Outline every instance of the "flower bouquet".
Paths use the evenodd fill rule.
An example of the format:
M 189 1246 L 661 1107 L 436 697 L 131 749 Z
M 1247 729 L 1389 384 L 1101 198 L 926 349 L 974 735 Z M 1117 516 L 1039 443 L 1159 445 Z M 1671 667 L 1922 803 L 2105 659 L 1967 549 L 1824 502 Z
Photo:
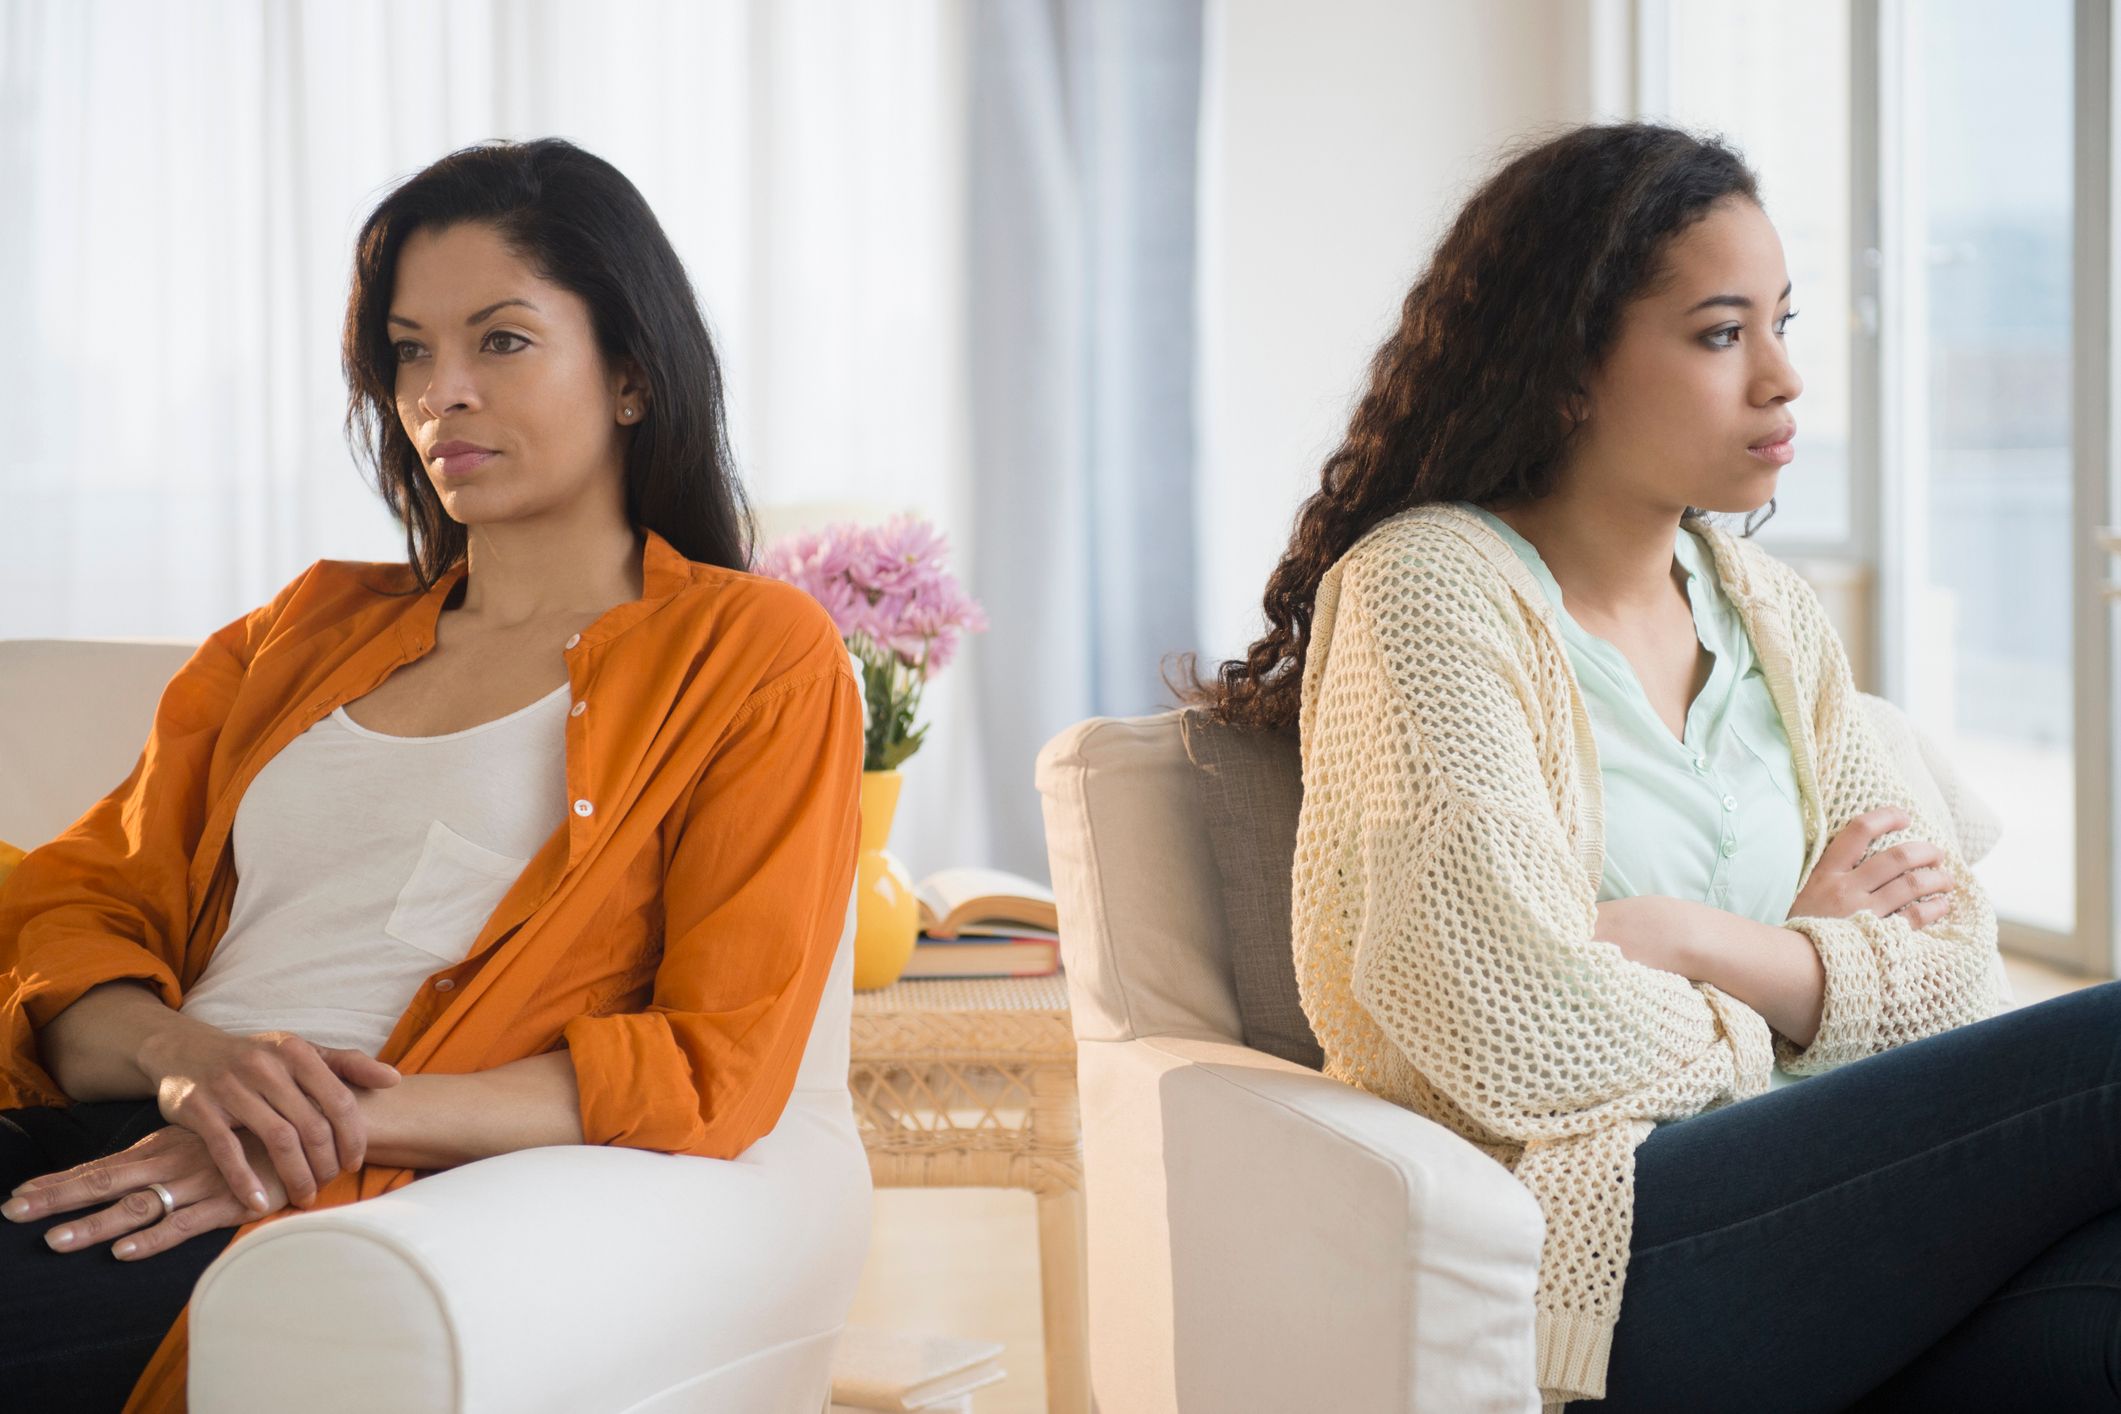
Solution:
M 902 514 L 877 527 L 842 522 L 782 538 L 760 556 L 757 572 L 795 584 L 819 600 L 862 665 L 869 716 L 864 769 L 893 771 L 921 747 L 927 728 L 915 725 L 922 689 L 954 656 L 962 633 L 984 631 L 988 626 L 984 613 L 943 564 L 947 538 L 921 518 Z
M 946 538 L 924 520 L 904 514 L 874 528 L 844 522 L 782 538 L 758 557 L 757 572 L 797 585 L 822 603 L 861 665 L 869 721 L 864 744 L 854 986 L 865 991 L 889 985 L 902 973 L 918 935 L 918 905 L 910 873 L 886 848 L 901 783 L 898 767 L 921 747 L 927 728 L 916 724 L 922 689 L 954 656 L 961 634 L 988 628 L 984 612 L 943 565 Z

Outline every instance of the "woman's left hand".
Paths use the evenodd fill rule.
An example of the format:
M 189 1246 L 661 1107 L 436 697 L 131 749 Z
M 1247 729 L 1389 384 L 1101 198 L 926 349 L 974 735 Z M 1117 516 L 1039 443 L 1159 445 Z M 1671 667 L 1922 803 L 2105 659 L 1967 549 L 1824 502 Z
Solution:
M 261 1216 L 233 1193 L 198 1133 L 181 1125 L 167 1125 L 119 1153 L 31 1180 L 17 1188 L 0 1210 L 10 1221 L 25 1222 L 110 1202 L 109 1206 L 46 1232 L 46 1243 L 57 1251 L 72 1253 L 115 1238 L 114 1256 L 132 1261 L 162 1252 L 204 1232 L 243 1225 Z M 247 1129 L 237 1129 L 253 1170 L 263 1182 L 272 1213 L 287 1207 L 287 1195 L 263 1143 Z M 177 1206 L 165 1217 L 161 1198 L 146 1185 L 158 1182 L 169 1190 Z

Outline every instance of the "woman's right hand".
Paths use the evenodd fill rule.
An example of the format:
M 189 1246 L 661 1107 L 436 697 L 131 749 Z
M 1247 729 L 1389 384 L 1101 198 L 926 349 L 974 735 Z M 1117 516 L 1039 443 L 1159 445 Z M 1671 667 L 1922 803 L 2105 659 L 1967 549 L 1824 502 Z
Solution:
M 1957 881 L 1941 867 L 1944 857 L 1941 847 L 1927 841 L 1908 840 L 1884 849 L 1865 861 L 1864 854 L 1877 837 L 1906 828 L 1913 822 L 1905 810 L 1886 807 L 1854 817 L 1831 841 L 1785 916 L 1845 918 L 1867 909 L 1881 918 L 1900 912 L 1917 930 L 1941 919 L 1950 908 L 1949 892 L 1957 887 Z
M 395 1085 L 401 1077 L 394 1068 L 357 1050 L 318 1046 L 287 1030 L 236 1036 L 202 1023 L 155 1032 L 143 1041 L 137 1063 L 157 1088 L 159 1110 L 166 1120 L 198 1133 L 233 1192 L 257 1207 L 252 1195 L 262 1189 L 236 1127 L 246 1129 L 265 1147 L 290 1201 L 303 1208 L 313 1205 L 321 1184 L 364 1163 L 367 1140 L 366 1123 L 348 1083 L 374 1089 Z

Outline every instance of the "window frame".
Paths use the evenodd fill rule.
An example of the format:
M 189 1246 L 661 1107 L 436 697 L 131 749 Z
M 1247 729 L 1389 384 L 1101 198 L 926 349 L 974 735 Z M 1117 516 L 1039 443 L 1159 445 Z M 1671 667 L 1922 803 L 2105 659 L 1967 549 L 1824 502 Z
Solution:
M 2121 229 L 2115 173 L 2116 0 L 2073 0 L 2072 422 L 2072 747 L 2075 772 L 2075 933 L 2008 920 L 1998 923 L 2003 948 L 2083 976 L 2121 976 L 2121 918 L 2115 890 L 2121 867 L 2115 800 L 2121 793 L 2115 612 L 2121 585 L 2109 577 L 2121 548 L 2121 422 L 2112 414 L 2121 390 L 2121 360 L 2115 357 L 2116 235 Z M 1848 536 L 1838 539 L 1793 538 L 1772 547 L 1779 558 L 1853 561 L 1868 569 L 1871 587 L 1867 617 L 1877 693 L 1905 706 L 1910 678 L 1912 589 L 1927 580 L 1927 536 L 1893 533 L 1891 527 L 1928 524 L 1927 489 L 1911 471 L 1924 454 L 1928 406 L 1914 376 L 1928 335 L 1918 296 L 1925 273 L 1907 237 L 1907 213 L 1918 198 L 1902 137 L 1914 120 L 1907 54 L 1911 0 L 1849 0 L 1850 395 Z M 1599 21 L 1626 30 L 1631 116 L 1669 112 L 1672 0 L 1627 0 L 1624 11 L 1601 7 Z

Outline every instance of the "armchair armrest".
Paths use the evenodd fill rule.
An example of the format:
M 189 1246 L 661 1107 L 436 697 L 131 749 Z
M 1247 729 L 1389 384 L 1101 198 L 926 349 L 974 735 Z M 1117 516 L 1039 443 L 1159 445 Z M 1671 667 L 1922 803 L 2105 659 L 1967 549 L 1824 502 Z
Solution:
M 380 1198 L 280 1219 L 230 1246 L 201 1276 L 191 1301 L 190 1404 L 228 1414 L 273 1410 L 588 1411 L 680 1407 L 821 1409 L 828 1395 L 831 1352 L 852 1301 L 867 1249 L 871 1180 L 845 1091 L 833 1097 L 798 1091 L 776 1129 L 733 1161 L 591 1145 L 530 1148 L 436 1173 Z
M 1545 1223 L 1534 1198 L 1499 1163 L 1429 1119 L 1323 1075 L 1225 1040 L 1156 1036 L 1108 1042 L 1079 1041 L 1093 1301 L 1093 1376 L 1101 1407 L 1148 1411 L 1328 1409 L 1537 1412 L 1532 1302 Z

